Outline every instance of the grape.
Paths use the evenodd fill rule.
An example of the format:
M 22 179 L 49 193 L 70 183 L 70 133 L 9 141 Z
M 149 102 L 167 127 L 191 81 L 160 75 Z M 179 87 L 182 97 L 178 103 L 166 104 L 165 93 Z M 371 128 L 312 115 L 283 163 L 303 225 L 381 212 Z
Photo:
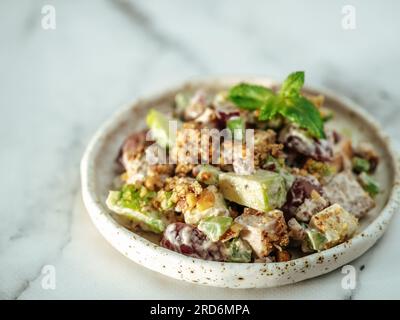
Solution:
M 234 117 L 238 117 L 240 116 L 240 112 L 237 108 L 230 105 L 221 105 L 216 107 L 216 113 L 219 125 L 222 129 L 226 127 L 226 122 L 230 119 Z
M 117 157 L 117 162 L 122 165 L 126 168 L 126 159 L 130 159 L 134 158 L 140 154 L 144 152 L 145 147 L 151 144 L 151 141 L 146 141 L 146 137 L 148 130 L 143 130 L 132 134 L 126 138 L 121 147 L 119 153 Z
M 312 158 L 318 161 L 327 161 L 331 160 L 333 156 L 333 152 L 330 143 L 326 140 L 322 140 L 324 139 L 318 140 L 310 139 L 310 141 L 305 141 L 296 136 L 289 136 L 285 144 L 289 148 L 301 154 Z
M 224 261 L 225 259 L 223 252 L 223 245 L 219 242 L 213 242 L 208 239 L 205 234 L 195 227 L 191 225 L 180 222 L 179 222 L 168 225 L 164 232 L 163 238 L 160 242 L 161 246 L 182 254 L 193 257 L 207 260 Z
M 286 202 L 282 208 L 285 215 L 285 219 L 288 220 L 294 216 L 297 208 L 303 203 L 306 199 L 311 197 L 311 192 L 314 190 L 318 192 L 321 195 L 323 191 L 321 186 L 317 179 L 310 176 L 308 177 L 297 177 L 293 183 L 287 194 Z
M 297 153 L 303 156 L 310 157 L 318 161 L 328 161 L 332 160 L 333 156 L 333 152 L 332 145 L 331 141 L 324 139 L 315 139 L 310 137 L 301 129 L 291 126 L 289 126 L 282 130 L 279 138 L 282 143 L 289 149 L 287 153 Z

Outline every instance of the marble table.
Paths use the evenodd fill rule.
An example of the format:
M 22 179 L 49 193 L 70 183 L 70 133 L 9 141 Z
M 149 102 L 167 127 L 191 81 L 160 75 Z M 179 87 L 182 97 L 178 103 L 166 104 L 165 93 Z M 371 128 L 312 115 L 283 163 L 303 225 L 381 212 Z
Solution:
M 214 74 L 247 74 L 268 75 L 281 79 L 292 70 L 306 70 L 307 84 L 330 88 L 351 97 L 378 119 L 392 137 L 395 147 L 400 150 L 399 103 L 400 46 L 398 40 L 400 3 L 396 1 L 351 1 L 356 17 L 355 29 L 343 28 L 346 1 L 195 1 L 125 1 L 119 0 L 74 2 L 70 1 L 0 1 L 0 107 L 1 170 L 0 277 L 0 298 L 5 299 L 150 299 L 206 298 L 211 299 L 277 299 L 319 299 L 400 298 L 399 249 L 400 218 L 395 214 L 392 224 L 382 239 L 364 255 L 351 264 L 357 269 L 357 284 L 355 290 L 343 289 L 341 283 L 344 275 L 340 269 L 322 277 L 282 288 L 250 290 L 229 290 L 192 285 L 167 278 L 136 265 L 114 250 L 95 229 L 84 209 L 80 195 L 79 162 L 86 144 L 98 126 L 125 102 L 195 76 Z M 41 21 L 44 16 L 41 11 L 44 4 L 52 5 L 56 11 L 56 29 L 43 30 Z M 49 267 L 55 272 L 55 287 L 47 287 L 44 278 Z

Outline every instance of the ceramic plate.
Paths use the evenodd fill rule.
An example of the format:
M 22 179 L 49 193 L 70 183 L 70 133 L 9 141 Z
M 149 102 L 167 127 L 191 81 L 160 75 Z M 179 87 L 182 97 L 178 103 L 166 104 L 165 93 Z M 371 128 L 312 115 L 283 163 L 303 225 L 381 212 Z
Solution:
M 167 111 L 171 109 L 175 93 L 186 88 L 208 88 L 212 90 L 222 90 L 242 81 L 271 86 L 278 85 L 269 79 L 257 77 L 218 77 L 194 80 L 176 88 L 127 105 L 109 119 L 97 132 L 89 144 L 81 162 L 81 172 L 83 199 L 93 222 L 102 235 L 119 251 L 133 261 L 170 277 L 200 284 L 222 287 L 237 288 L 271 287 L 293 283 L 324 274 L 350 262 L 366 252 L 382 235 L 390 224 L 390 219 L 399 206 L 400 193 L 399 182 L 399 172 L 396 159 L 388 140 L 379 127 L 362 109 L 348 99 L 324 90 L 305 89 L 311 93 L 320 93 L 326 96 L 326 106 L 335 112 L 335 118 L 328 124 L 349 133 L 354 141 L 362 140 L 370 142 L 378 152 L 381 160 L 376 175 L 381 186 L 384 191 L 376 197 L 377 205 L 362 220 L 357 234 L 350 240 L 330 249 L 287 262 L 273 263 L 226 263 L 202 260 L 185 256 L 161 247 L 147 235 L 134 233 L 127 229 L 124 224 L 107 209 L 105 201 L 115 176 L 115 160 L 123 140 L 131 133 L 145 128 L 145 117 L 149 108 L 156 108 L 162 111 Z

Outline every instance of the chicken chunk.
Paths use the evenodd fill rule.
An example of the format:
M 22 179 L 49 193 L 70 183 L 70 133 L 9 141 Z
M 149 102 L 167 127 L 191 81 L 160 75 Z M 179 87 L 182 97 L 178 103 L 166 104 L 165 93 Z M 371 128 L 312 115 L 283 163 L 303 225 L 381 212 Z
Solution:
M 322 249 L 326 249 L 334 246 L 344 241 L 352 236 L 356 232 L 358 225 L 358 219 L 344 209 L 339 205 L 339 204 L 335 204 L 331 206 L 318 213 L 311 218 L 309 226 L 317 231 L 322 234 L 325 239 L 321 245 Z
M 306 231 L 305 227 L 300 224 L 295 218 L 290 218 L 287 223 L 289 230 L 289 237 L 293 239 L 294 240 L 304 240 L 306 235 Z
M 289 243 L 289 238 L 287 230 L 287 226 L 282 212 L 279 210 L 274 210 L 267 212 L 263 212 L 252 209 L 246 208 L 243 214 L 236 218 L 234 221 L 244 226 L 241 232 L 241 238 L 249 243 L 258 257 L 261 258 L 268 256 L 277 247 L 286 247 Z
M 351 213 L 356 217 L 359 218 L 365 215 L 370 209 L 374 207 L 375 203 L 373 199 L 365 192 L 355 177 L 351 172 L 347 171 L 343 171 L 335 176 L 324 188 L 324 193 L 327 199 L 332 203 L 337 203 L 341 205 L 344 209 Z

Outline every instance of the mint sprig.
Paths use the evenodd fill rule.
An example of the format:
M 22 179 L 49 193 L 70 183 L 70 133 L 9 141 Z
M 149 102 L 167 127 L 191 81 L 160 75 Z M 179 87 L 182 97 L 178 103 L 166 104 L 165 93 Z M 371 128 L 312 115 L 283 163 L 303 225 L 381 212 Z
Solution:
M 244 83 L 242 83 L 235 86 L 230 89 L 228 98 L 237 105 L 243 109 L 252 110 L 260 109 L 268 100 L 276 94 L 270 89 L 262 86 Z
M 259 85 L 242 83 L 231 88 L 227 97 L 239 107 L 248 110 L 260 110 L 259 115 L 259 120 L 265 121 L 271 119 L 278 114 L 284 117 L 290 121 L 297 124 L 302 128 L 307 130 L 309 134 L 317 138 L 325 138 L 324 128 L 323 127 L 324 123 L 320 113 L 313 103 L 301 95 L 301 90 L 304 84 L 304 71 L 292 72 L 285 80 L 277 94 L 270 89 Z

